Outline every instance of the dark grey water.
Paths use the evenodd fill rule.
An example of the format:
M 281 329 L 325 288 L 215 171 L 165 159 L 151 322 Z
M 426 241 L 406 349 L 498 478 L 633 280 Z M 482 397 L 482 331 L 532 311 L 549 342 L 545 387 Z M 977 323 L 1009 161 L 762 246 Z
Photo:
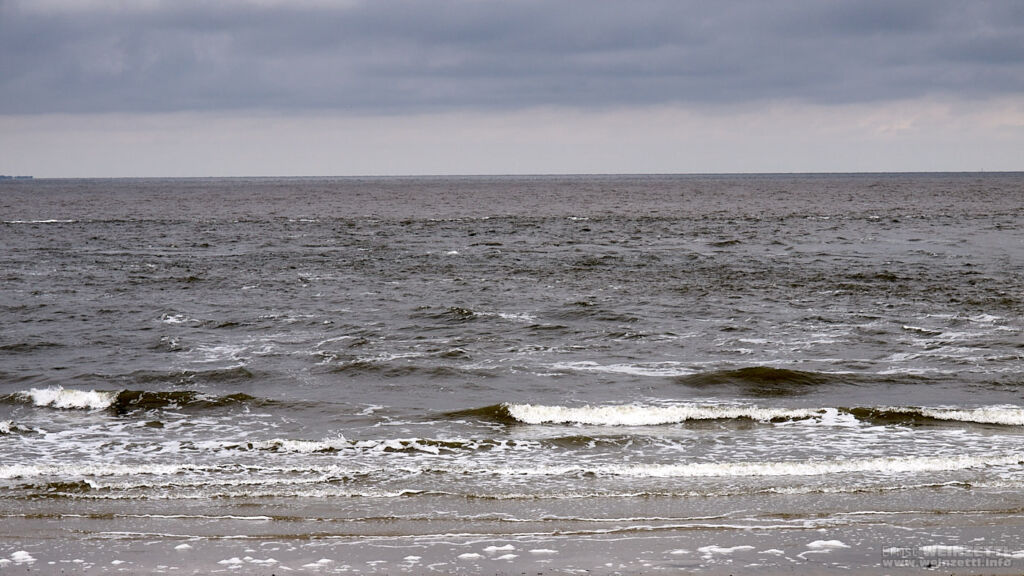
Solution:
M 1024 503 L 1024 174 L 930 174 L 914 175 L 679 176 L 32 181 L 0 183 L 0 511 L 12 527 L 0 535 L 7 566 L 29 554 L 39 569 L 56 540 L 53 562 L 72 562 L 98 573 L 147 565 L 131 555 L 139 543 L 189 543 L 163 560 L 203 571 L 202 561 L 182 559 L 180 551 L 210 549 L 210 568 L 269 569 L 255 552 L 225 555 L 232 536 L 293 543 L 291 569 L 314 571 L 508 571 L 528 561 L 548 570 L 730 569 L 737 566 L 783 567 L 831 558 L 862 568 L 876 564 L 885 546 L 864 523 L 904 535 L 890 546 L 989 546 L 992 557 L 1013 558 L 1024 546 L 1004 524 Z M 650 538 L 647 564 L 622 564 L 636 543 L 596 564 L 587 547 Z M 984 515 L 937 541 L 928 516 L 953 510 Z M 689 529 L 718 536 L 682 547 L 672 543 Z M 329 542 L 357 560 L 331 559 Z

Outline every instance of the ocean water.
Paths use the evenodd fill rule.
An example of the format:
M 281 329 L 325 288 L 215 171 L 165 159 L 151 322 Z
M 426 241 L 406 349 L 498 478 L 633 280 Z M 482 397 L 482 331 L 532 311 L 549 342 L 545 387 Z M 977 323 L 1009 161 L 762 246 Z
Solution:
M 787 572 L 917 573 L 926 566 L 990 573 L 1020 573 L 1024 557 L 1024 174 L 978 174 L 349 178 L 327 179 L 42 180 L 0 184 L 0 569 L 77 573 L 568 573 Z

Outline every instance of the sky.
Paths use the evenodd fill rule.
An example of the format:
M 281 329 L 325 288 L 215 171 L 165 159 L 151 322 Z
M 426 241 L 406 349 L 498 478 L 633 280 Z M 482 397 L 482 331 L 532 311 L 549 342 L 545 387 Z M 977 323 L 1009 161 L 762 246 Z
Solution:
M 1024 170 L 1024 2 L 1017 0 L 701 0 L 0 0 L 0 174 L 28 174 L 41 177 L 231 176 L 928 171 Z

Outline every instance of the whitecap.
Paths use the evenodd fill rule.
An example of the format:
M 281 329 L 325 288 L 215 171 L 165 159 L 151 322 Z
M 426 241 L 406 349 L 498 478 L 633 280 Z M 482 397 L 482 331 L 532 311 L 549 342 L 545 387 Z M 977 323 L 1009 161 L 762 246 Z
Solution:
M 89 391 L 66 389 L 60 386 L 54 386 L 44 389 L 32 389 L 27 392 L 21 392 L 20 395 L 32 401 L 35 406 L 65 409 L 84 409 L 101 410 L 110 407 L 116 400 L 118 392 L 100 391 L 93 390 Z
M 991 424 L 996 424 L 1020 426 L 1024 426 L 1024 408 L 1008 405 L 999 405 L 965 409 L 943 408 L 924 408 L 920 410 L 921 414 L 928 417 L 943 420 L 950 420 Z
M 537 317 L 524 313 L 515 313 L 499 312 L 495 314 L 501 318 L 508 321 L 527 323 L 537 323 Z
M 581 361 L 579 362 L 561 362 L 553 364 L 550 367 L 556 370 L 605 373 L 658 377 L 671 377 L 691 375 L 698 372 L 677 362 L 662 362 L 638 364 L 611 364 L 605 365 L 590 361 Z
M 160 319 L 162 323 L 174 325 L 175 324 L 182 324 L 195 321 L 191 319 L 182 314 L 163 314 Z

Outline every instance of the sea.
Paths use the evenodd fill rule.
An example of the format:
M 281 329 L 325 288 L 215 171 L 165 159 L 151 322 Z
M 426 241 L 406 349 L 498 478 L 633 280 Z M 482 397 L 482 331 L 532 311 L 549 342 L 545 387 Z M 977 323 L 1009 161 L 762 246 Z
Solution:
M 917 174 L 642 175 L 165 179 L 37 179 L 0 184 L 0 573 L 77 574 L 923 574 L 1020 574 L 1024 569 L 1024 173 L 927 173 Z

